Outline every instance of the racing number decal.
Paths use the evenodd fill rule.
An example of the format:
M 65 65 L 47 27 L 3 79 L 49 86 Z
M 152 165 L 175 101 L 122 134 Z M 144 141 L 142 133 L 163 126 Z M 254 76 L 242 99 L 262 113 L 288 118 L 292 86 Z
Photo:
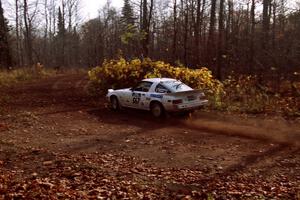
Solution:
M 139 104 L 140 100 L 140 98 L 138 97 L 134 97 L 133 100 L 133 104 Z
M 140 99 L 141 95 L 142 94 L 137 93 L 133 93 L 132 96 L 133 96 L 133 100 L 132 103 L 135 104 L 139 104 L 141 97 Z

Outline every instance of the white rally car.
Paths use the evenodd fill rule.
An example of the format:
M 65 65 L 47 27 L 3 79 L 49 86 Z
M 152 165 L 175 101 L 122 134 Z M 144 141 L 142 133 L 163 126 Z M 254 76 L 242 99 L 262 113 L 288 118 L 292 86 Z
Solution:
M 117 110 L 122 107 L 126 107 L 139 109 L 146 110 L 150 110 L 155 117 L 160 117 L 166 112 L 171 112 L 190 111 L 195 110 L 202 107 L 208 103 L 208 101 L 205 97 L 204 93 L 198 90 L 195 90 L 181 82 L 177 80 L 168 78 L 152 78 L 148 79 L 145 79 L 138 83 L 135 87 L 115 90 L 109 88 L 107 96 L 113 110 Z

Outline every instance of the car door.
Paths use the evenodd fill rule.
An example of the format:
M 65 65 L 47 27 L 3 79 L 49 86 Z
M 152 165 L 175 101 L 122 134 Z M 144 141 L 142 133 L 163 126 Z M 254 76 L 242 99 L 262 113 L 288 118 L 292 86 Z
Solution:
M 149 91 L 153 83 L 151 82 L 145 81 L 141 81 L 136 87 L 132 88 L 131 97 L 131 102 L 130 100 L 131 105 L 130 107 L 141 109 L 147 109 L 146 106 L 147 104 L 146 99 L 146 95 Z
M 132 102 L 131 98 L 132 94 L 132 90 L 130 89 L 126 89 L 122 91 L 121 91 L 120 95 L 120 99 L 122 106 L 129 107 L 131 107 L 131 100 Z

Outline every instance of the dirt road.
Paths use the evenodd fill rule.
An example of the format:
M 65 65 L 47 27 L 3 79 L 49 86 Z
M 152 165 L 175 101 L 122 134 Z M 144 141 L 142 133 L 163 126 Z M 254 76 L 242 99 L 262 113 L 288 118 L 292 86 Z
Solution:
M 162 120 L 154 119 L 149 113 L 132 110 L 124 110 L 120 112 L 113 112 L 106 107 L 105 99 L 96 100 L 89 97 L 86 92 L 87 78 L 82 75 L 62 75 L 25 84 L 20 84 L 13 87 L 0 89 L 2 112 L 0 119 L 0 198 L 21 198 L 78 199 L 95 198 L 164 199 L 207 199 L 213 197 L 219 199 L 235 198 L 239 199 L 268 198 L 272 197 L 294 199 L 300 198 L 300 129 L 298 123 L 279 119 L 261 117 L 245 118 L 216 113 L 198 112 L 191 118 L 172 116 Z

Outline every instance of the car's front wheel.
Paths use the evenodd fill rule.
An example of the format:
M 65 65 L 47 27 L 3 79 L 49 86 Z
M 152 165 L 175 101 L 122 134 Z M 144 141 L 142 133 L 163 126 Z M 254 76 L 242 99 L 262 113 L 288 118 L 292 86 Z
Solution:
M 112 96 L 110 99 L 111 109 L 116 111 L 117 110 L 121 109 L 120 108 L 119 102 L 116 96 Z
M 157 118 L 164 116 L 164 110 L 163 106 L 159 103 L 157 102 L 153 102 L 151 105 L 150 109 L 153 116 Z

